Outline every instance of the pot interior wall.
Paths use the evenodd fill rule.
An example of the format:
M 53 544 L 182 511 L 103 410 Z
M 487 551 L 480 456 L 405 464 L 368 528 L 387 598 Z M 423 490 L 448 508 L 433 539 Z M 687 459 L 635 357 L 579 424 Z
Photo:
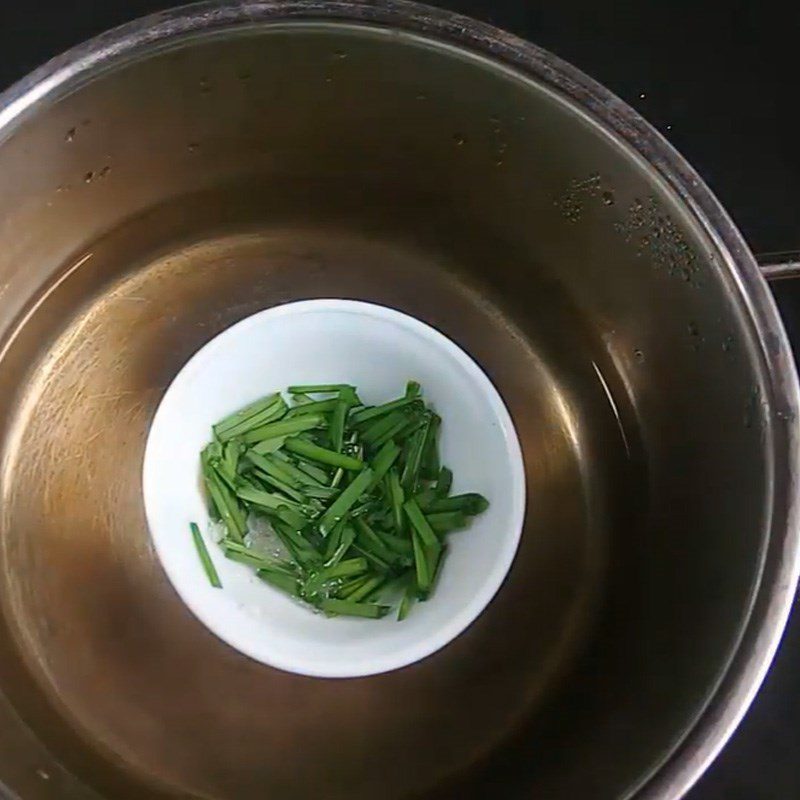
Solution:
M 737 645 L 760 569 L 769 482 L 759 369 L 746 314 L 710 247 L 668 191 L 633 154 L 548 90 L 475 56 L 406 35 L 339 24 L 287 24 L 195 39 L 118 65 L 29 111 L 0 145 L 0 401 L 2 473 L 0 780 L 23 798 L 133 798 L 195 795 L 218 798 L 484 797 L 501 785 L 509 796 L 620 798 L 645 780 L 697 719 Z M 524 446 L 529 505 L 522 547 L 512 574 L 487 612 L 450 647 L 414 667 L 387 675 L 342 682 L 293 677 L 250 662 L 215 639 L 184 609 L 155 560 L 144 523 L 139 477 L 147 425 L 171 377 L 197 348 L 231 323 L 272 304 L 321 295 L 378 301 L 417 315 L 452 336 L 482 364 L 508 403 Z

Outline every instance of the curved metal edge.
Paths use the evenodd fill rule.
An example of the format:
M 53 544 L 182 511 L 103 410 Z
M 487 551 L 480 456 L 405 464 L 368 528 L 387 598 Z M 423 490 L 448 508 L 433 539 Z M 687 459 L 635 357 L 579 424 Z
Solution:
M 769 281 L 775 281 L 793 279 L 800 277 L 800 253 L 796 252 L 779 252 L 775 253 L 758 254 L 757 259 L 761 272 L 764 278 Z
M 545 84 L 578 105 L 648 161 L 691 212 L 719 254 L 719 262 L 735 280 L 760 345 L 769 413 L 767 436 L 772 447 L 774 478 L 770 537 L 762 582 L 739 648 L 717 692 L 700 721 L 637 796 L 642 800 L 677 800 L 690 789 L 731 736 L 758 691 L 779 644 L 790 611 L 800 571 L 800 503 L 798 497 L 798 465 L 800 461 L 799 385 L 790 346 L 774 300 L 749 248 L 723 207 L 687 161 L 652 127 L 627 104 L 573 66 L 522 39 L 470 18 L 403 0 L 277 0 L 273 2 L 203 2 L 148 16 L 107 32 L 55 58 L 0 94 L 0 139 L 41 102 L 96 71 L 175 39 L 226 28 L 294 20 L 334 20 L 387 26 L 447 42 L 493 59 Z

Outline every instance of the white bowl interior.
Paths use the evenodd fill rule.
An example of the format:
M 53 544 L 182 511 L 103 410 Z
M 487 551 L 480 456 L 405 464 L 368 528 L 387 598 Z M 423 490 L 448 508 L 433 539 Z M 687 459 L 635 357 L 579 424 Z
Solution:
M 447 644 L 476 618 L 496 593 L 511 565 L 521 533 L 525 501 L 524 470 L 519 442 L 507 409 L 486 375 L 464 351 L 432 327 L 397 311 L 368 303 L 340 300 L 315 300 L 290 303 L 260 312 L 227 329 L 197 352 L 171 383 L 157 411 L 147 441 L 143 474 L 145 509 L 155 549 L 172 584 L 189 608 L 213 633 L 238 650 L 265 664 L 301 674 L 331 677 L 359 676 L 391 670 L 417 661 Z M 378 404 L 402 395 L 408 379 L 420 381 L 426 399 L 442 416 L 440 443 L 442 462 L 454 470 L 453 492 L 478 491 L 488 498 L 491 507 L 473 520 L 469 529 L 449 535 L 449 551 L 433 598 L 415 605 L 407 620 L 398 623 L 392 614 L 378 621 L 318 615 L 259 580 L 248 566 L 227 560 L 210 536 L 208 516 L 199 481 L 199 453 L 210 437 L 212 423 L 261 396 L 292 384 L 353 383 L 365 403 Z M 189 534 L 189 522 L 198 522 L 224 587 L 210 587 Z

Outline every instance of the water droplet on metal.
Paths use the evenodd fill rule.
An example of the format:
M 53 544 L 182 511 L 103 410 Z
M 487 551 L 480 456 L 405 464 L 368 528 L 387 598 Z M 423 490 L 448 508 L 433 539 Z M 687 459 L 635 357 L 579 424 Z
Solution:
M 71 142 L 74 140 L 76 133 L 76 128 L 72 126 L 66 133 L 64 138 L 66 142 Z
M 346 59 L 348 56 L 347 52 L 340 50 L 334 52 L 334 58 L 341 60 Z
M 453 137 L 454 141 L 457 146 L 462 146 L 465 144 L 466 140 L 464 136 L 460 134 L 456 133 Z
M 200 147 L 199 143 L 195 142 L 191 142 L 187 144 L 187 150 L 191 153 L 198 151 Z
M 90 170 L 84 176 L 84 182 L 88 184 L 89 183 L 91 183 L 94 178 L 94 172 Z
M 734 343 L 734 339 L 733 335 L 729 335 L 725 336 L 722 342 L 722 350 L 725 352 L 729 352 L 732 350 Z
M 614 205 L 615 201 L 614 194 L 610 191 L 604 191 L 601 196 L 604 204 L 608 206 Z
M 756 386 L 750 393 L 746 402 L 744 413 L 744 426 L 749 429 L 754 427 L 759 417 L 760 403 L 760 390 Z
M 422 93 L 418 93 L 416 96 L 416 100 L 420 101 L 424 101 L 428 99 L 426 95 Z
M 699 328 L 695 322 L 690 321 L 687 327 L 691 340 L 691 348 L 696 351 L 699 350 L 704 341 L 704 337 L 701 336 Z
M 209 93 L 211 90 L 209 79 L 204 76 L 199 79 L 199 86 L 201 93 Z
M 50 774 L 45 770 L 39 767 L 36 771 L 37 776 L 42 780 L 46 781 L 50 779 Z
M 111 166 L 109 165 L 104 165 L 99 172 L 98 175 L 99 178 L 104 178 L 109 174 L 111 170 Z
M 637 362 L 642 363 L 645 361 L 645 356 L 642 350 L 638 349 L 634 349 L 634 357 Z
M 252 76 L 252 72 L 247 69 L 241 69 L 237 74 L 237 76 L 240 80 L 245 81 L 249 80 Z

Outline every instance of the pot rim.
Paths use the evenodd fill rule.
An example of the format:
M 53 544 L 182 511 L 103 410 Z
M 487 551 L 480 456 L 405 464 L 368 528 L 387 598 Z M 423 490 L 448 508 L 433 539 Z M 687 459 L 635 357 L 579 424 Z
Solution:
M 0 144 L 25 119 L 39 108 L 107 68 L 190 36 L 282 22 L 335 22 L 390 27 L 481 55 L 549 88 L 578 108 L 640 155 L 671 188 L 717 251 L 719 265 L 734 281 L 759 348 L 767 414 L 765 441 L 771 460 L 771 513 L 762 569 L 753 604 L 737 648 L 715 692 L 687 734 L 643 780 L 626 795 L 641 800 L 678 800 L 693 786 L 732 735 L 753 700 L 771 664 L 789 616 L 800 571 L 800 494 L 798 490 L 798 465 L 800 461 L 800 388 L 790 345 L 772 295 L 749 248 L 726 211 L 693 168 L 667 140 L 626 103 L 572 65 L 534 45 L 500 29 L 448 11 L 401 0 L 254 0 L 243 2 L 210 0 L 142 17 L 80 44 L 35 70 L 0 94 Z

